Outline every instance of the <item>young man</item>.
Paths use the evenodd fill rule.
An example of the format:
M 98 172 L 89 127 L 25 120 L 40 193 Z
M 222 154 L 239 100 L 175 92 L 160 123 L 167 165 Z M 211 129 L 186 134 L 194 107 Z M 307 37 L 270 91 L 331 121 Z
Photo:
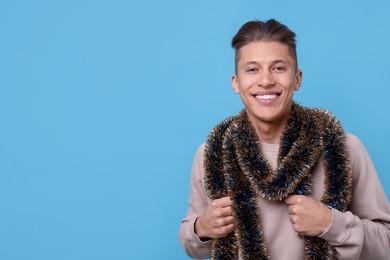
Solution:
M 304 108 L 292 101 L 294 91 L 299 90 L 302 80 L 302 72 L 298 69 L 295 40 L 295 34 L 284 25 L 274 20 L 265 22 L 255 21 L 244 24 L 232 40 L 236 58 L 236 71 L 232 78 L 233 90 L 240 96 L 246 108 L 236 116 L 227 119 L 216 126 L 210 134 L 207 142 L 198 149 L 194 162 L 191 178 L 188 212 L 180 227 L 179 240 L 186 253 L 193 258 L 232 259 L 290 259 L 363 259 L 367 260 L 390 259 L 390 206 L 370 158 L 361 142 L 353 135 L 344 133 L 338 120 L 325 110 Z

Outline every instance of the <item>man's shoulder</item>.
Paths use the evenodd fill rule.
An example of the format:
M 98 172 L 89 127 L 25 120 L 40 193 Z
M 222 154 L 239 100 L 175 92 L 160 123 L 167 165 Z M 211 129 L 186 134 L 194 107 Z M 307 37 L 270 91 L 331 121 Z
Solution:
M 370 158 L 370 156 L 364 145 L 360 139 L 355 135 L 350 133 L 345 133 L 345 141 L 349 156 L 350 160 L 351 160 L 352 164 L 367 160 L 367 158 Z
M 346 142 L 347 146 L 348 145 L 350 149 L 355 148 L 361 148 L 363 145 L 359 138 L 355 135 L 351 133 L 347 132 L 345 134 Z
M 197 149 L 196 154 L 197 155 L 203 156 L 206 145 L 205 141 L 204 143 L 200 144 Z

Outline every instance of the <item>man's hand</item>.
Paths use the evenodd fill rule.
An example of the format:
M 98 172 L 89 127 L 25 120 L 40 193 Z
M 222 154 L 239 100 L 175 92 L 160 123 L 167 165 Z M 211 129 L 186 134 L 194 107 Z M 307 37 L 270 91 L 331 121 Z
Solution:
M 332 211 L 326 206 L 322 203 L 312 198 L 306 196 L 298 195 L 291 195 L 285 199 L 285 202 L 288 206 L 288 212 L 294 229 L 298 234 L 308 236 L 317 236 L 321 234 L 328 229 L 331 223 L 332 219 Z
M 231 201 L 229 197 L 224 197 L 219 199 L 213 200 L 202 216 L 199 216 L 195 224 L 195 232 L 200 239 L 215 238 L 219 238 L 224 237 L 228 234 L 233 231 L 234 227 L 233 220 L 231 205 Z

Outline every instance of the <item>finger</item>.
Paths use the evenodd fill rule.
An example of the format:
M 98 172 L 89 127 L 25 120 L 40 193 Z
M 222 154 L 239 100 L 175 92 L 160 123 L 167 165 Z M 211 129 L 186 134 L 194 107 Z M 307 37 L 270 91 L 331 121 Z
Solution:
M 232 211 L 231 207 L 223 207 L 225 208 L 220 208 L 216 209 L 215 214 L 216 217 L 225 217 L 232 216 Z
M 292 205 L 296 203 L 296 200 L 299 195 L 291 195 L 287 197 L 284 201 L 287 205 Z
M 225 217 L 224 220 L 225 225 L 229 226 L 233 224 L 234 222 L 234 217 L 232 216 L 227 216 L 229 217 Z
M 231 203 L 232 205 L 232 200 L 231 202 L 230 197 L 222 197 L 224 198 L 217 199 L 213 201 L 213 205 L 217 207 L 230 207 Z
M 289 215 L 289 216 L 291 223 L 295 225 L 296 224 L 298 220 L 298 216 L 294 215 Z
M 230 224 L 226 226 L 227 232 L 228 233 L 232 232 L 234 229 L 234 224 Z
M 290 205 L 289 207 L 288 205 L 288 214 L 291 215 L 295 214 L 295 212 L 294 207 Z
M 285 199 L 285 203 L 288 205 L 292 205 L 299 204 L 305 199 L 305 196 L 301 195 L 291 195 Z
M 234 224 L 230 224 L 228 225 L 227 225 L 221 228 L 223 231 L 223 232 L 225 235 L 233 231 L 234 229 Z
M 224 237 L 228 234 L 234 230 L 234 224 L 229 224 L 231 225 L 224 226 L 219 228 L 215 230 L 216 238 L 219 238 Z
M 222 227 L 227 226 L 233 224 L 233 217 L 231 216 L 227 216 L 229 217 L 219 218 L 217 219 L 215 223 L 215 226 L 218 227 Z

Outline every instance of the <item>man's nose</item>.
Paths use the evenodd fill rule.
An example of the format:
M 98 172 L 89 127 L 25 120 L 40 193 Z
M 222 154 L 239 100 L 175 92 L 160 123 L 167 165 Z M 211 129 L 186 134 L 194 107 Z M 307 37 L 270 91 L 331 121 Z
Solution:
M 263 72 L 259 74 L 258 79 L 258 85 L 261 86 L 266 87 L 273 86 L 275 83 L 272 73 L 268 71 L 263 71 Z

